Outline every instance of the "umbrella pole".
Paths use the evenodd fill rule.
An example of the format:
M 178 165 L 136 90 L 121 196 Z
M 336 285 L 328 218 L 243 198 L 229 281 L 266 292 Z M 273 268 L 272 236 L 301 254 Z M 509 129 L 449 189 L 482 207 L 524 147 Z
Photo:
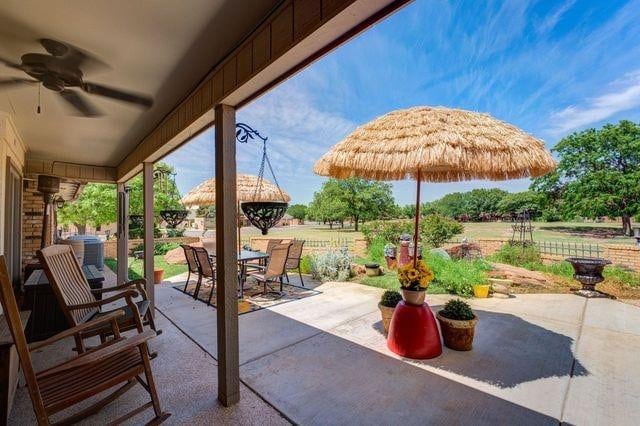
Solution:
M 418 249 L 419 231 L 420 209 L 420 193 L 421 179 L 420 172 L 418 169 L 417 176 L 417 180 L 416 203 L 415 223 L 414 232 L 414 244 L 413 257 L 413 261 L 414 269 L 417 265 L 417 257 Z

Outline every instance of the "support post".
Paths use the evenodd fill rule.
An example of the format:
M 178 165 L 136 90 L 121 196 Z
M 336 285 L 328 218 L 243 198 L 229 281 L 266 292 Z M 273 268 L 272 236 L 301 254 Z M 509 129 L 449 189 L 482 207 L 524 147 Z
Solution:
M 118 212 L 117 216 L 118 220 L 117 227 L 117 283 L 121 284 L 128 281 L 128 225 L 128 205 L 129 201 L 128 190 L 124 183 L 117 183 L 118 205 Z
M 154 293 L 154 219 L 153 205 L 154 201 L 153 176 L 153 162 L 145 162 L 143 165 L 143 205 L 144 253 L 144 277 L 146 280 L 146 290 L 150 303 L 149 310 L 154 317 L 155 298 Z
M 215 154 L 216 228 L 216 259 L 217 279 L 216 283 L 217 301 L 218 394 L 218 400 L 225 406 L 230 406 L 239 402 L 239 347 L 237 289 L 238 285 L 237 268 L 237 213 L 236 176 L 235 109 L 231 106 L 218 104 L 215 108 Z

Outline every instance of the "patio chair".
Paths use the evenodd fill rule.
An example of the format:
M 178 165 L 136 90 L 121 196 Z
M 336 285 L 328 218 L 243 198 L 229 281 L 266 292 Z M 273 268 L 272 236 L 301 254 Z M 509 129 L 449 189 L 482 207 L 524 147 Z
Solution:
M 277 244 L 273 247 L 266 267 L 262 273 L 253 273 L 248 276 L 252 277 L 264 285 L 263 295 L 272 294 L 282 296 L 283 288 L 283 278 L 286 273 L 286 265 L 292 243 Z M 279 281 L 280 285 L 280 292 L 271 291 L 267 291 L 268 284 Z
M 50 284 L 62 311 L 70 327 L 76 327 L 98 318 L 109 314 L 115 310 L 101 311 L 102 307 L 113 302 L 124 301 L 127 305 L 120 309 L 124 311 L 124 315 L 118 318 L 118 325 L 121 332 L 135 329 L 143 333 L 143 325 L 148 325 L 159 335 L 163 331 L 157 330 L 149 308 L 144 279 L 138 279 L 108 288 L 96 289 L 92 290 L 83 273 L 81 267 L 70 246 L 66 245 L 52 245 L 41 250 L 37 254 L 44 268 Z M 75 335 L 76 349 L 80 354 L 87 350 L 83 340 L 98 335 L 103 343 L 112 335 L 111 328 L 107 324 L 100 327 L 83 328 Z M 117 292 L 112 296 L 98 300 L 95 295 L 101 295 L 112 292 Z M 140 294 L 141 300 L 136 302 L 132 300 Z
M 207 303 L 210 304 L 211 299 L 215 288 L 215 275 L 216 273 L 215 266 L 212 261 L 207 250 L 202 247 L 191 247 L 196 257 L 199 269 L 199 279 L 194 292 L 194 299 L 197 299 L 203 279 L 208 279 L 211 283 L 211 289 Z
M 302 286 L 304 287 L 303 279 L 301 273 L 300 266 L 302 255 L 303 247 L 306 240 L 294 240 L 290 249 L 289 254 L 286 265 L 286 270 L 285 275 L 288 283 L 290 283 L 288 271 L 292 270 L 297 269 Z
M 188 274 L 187 278 L 183 292 L 187 293 L 186 292 L 190 279 L 191 274 L 198 274 L 198 278 L 197 282 L 199 283 L 201 280 L 201 276 L 200 276 L 198 263 L 193 249 L 190 245 L 184 244 L 179 245 L 183 250 L 187 262 L 188 270 Z
M 130 337 L 121 336 L 118 324 L 124 312 L 118 310 L 71 328 L 45 340 L 28 345 L 21 323 L 17 304 L 8 275 L 4 256 L 0 255 L 0 300 L 8 326 L 15 344 L 38 424 L 43 425 L 51 425 L 51 416 L 65 409 L 76 405 L 100 393 L 117 386 L 118 388 L 96 402 L 60 422 L 64 424 L 73 424 L 98 412 L 105 406 L 118 398 L 138 383 L 149 393 L 150 401 L 120 417 L 113 423 L 120 423 L 153 406 L 155 416 L 152 422 L 158 424 L 167 419 L 171 414 L 162 412 L 149 360 L 147 341 L 157 335 L 154 331 L 148 330 Z M 110 326 L 114 339 L 97 346 L 90 351 L 76 356 L 61 363 L 36 372 L 31 357 L 31 352 L 42 349 L 62 339 L 77 335 L 91 329 L 99 329 Z M 135 293 L 134 289 L 126 292 Z
M 257 271 L 265 271 L 265 265 L 259 261 L 250 261 L 245 264 L 246 272 Z M 273 248 L 282 243 L 282 239 L 269 239 L 267 243 L 266 253 L 270 258 Z

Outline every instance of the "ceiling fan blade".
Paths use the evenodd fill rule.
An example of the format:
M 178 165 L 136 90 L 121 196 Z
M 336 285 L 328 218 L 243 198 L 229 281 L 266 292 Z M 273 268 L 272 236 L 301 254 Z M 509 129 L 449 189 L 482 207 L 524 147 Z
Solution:
M 13 62 L 4 58 L 0 57 L 0 63 L 1 63 L 8 67 L 17 69 L 21 69 L 21 65 Z
M 0 79 L 0 88 L 4 88 L 13 86 L 17 85 L 33 83 L 38 83 L 38 81 L 34 80 L 18 78 L 8 78 L 6 79 Z
M 88 93 L 106 97 L 143 106 L 148 108 L 152 106 L 153 102 L 152 98 L 146 96 L 123 91 L 92 83 L 84 83 L 83 90 Z
M 96 117 L 102 115 L 99 111 L 88 102 L 78 93 L 69 89 L 65 89 L 59 93 L 65 101 L 66 101 L 85 117 Z

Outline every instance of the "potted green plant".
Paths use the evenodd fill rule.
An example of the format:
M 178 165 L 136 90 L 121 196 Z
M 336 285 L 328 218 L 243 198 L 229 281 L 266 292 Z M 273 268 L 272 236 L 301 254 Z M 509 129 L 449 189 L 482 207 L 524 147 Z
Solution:
M 402 300 L 402 296 L 398 291 L 394 290 L 386 290 L 383 294 L 378 305 L 381 312 L 383 326 L 385 333 L 388 333 L 389 328 L 392 317 L 396 306 Z
M 472 347 L 477 319 L 469 304 L 460 299 L 452 299 L 447 302 L 442 310 L 439 311 L 436 316 L 439 322 L 444 342 L 446 346 L 452 349 L 460 351 L 467 351 L 472 349 Z
M 380 265 L 377 263 L 366 263 L 365 266 L 366 275 L 370 277 L 378 276 L 381 275 Z

